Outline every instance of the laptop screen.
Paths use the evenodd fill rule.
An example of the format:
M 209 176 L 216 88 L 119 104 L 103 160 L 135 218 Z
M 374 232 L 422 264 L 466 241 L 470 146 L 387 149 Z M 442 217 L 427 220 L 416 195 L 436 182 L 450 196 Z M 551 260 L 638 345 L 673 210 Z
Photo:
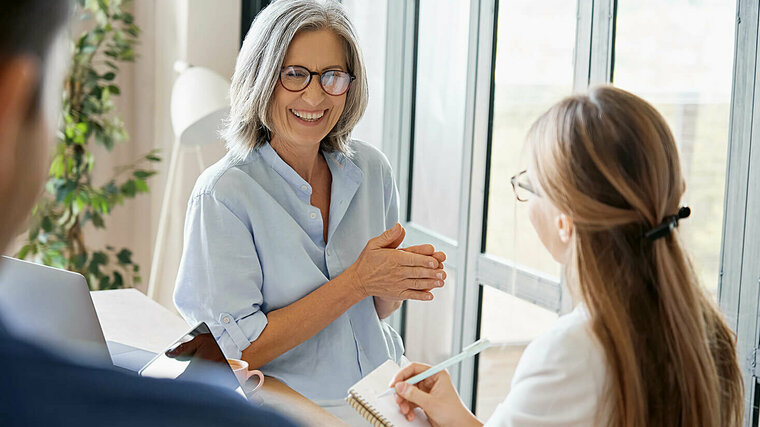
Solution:
M 197 382 L 221 387 L 235 391 L 245 397 L 244 393 L 236 377 L 206 323 L 201 323 L 175 342 L 166 350 L 158 355 L 144 367 L 140 371 L 140 375 L 159 378 L 165 378 Z

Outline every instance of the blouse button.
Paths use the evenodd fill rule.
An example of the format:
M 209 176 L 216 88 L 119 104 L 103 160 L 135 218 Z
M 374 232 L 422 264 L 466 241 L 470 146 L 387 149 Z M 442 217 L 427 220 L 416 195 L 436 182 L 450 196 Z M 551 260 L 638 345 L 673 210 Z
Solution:
M 310 217 L 311 219 L 315 219 L 317 216 L 318 215 L 314 212 L 312 212 L 311 214 L 310 212 Z
M 229 324 L 230 323 L 230 319 L 229 317 L 225 317 L 224 316 L 223 321 L 225 324 Z
M 301 188 L 301 190 L 305 192 L 306 190 L 307 192 L 308 187 L 306 185 L 302 185 Z
M 331 254 L 331 250 L 328 248 L 326 251 L 327 255 L 330 256 Z

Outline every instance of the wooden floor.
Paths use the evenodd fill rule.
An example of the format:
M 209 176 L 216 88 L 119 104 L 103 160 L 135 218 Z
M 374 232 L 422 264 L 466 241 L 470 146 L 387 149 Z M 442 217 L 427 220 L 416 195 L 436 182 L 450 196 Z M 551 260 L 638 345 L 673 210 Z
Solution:
M 488 419 L 496 408 L 507 396 L 516 366 L 526 346 L 522 345 L 511 345 L 488 348 L 480 355 L 478 367 L 476 414 L 480 420 L 484 421 Z

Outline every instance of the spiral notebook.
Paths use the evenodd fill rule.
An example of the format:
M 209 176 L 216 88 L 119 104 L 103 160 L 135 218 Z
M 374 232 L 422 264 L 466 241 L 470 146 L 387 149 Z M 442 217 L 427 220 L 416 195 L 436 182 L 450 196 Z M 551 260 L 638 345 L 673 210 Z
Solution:
M 389 395 L 382 398 L 377 397 L 387 389 L 390 382 L 400 368 L 393 360 L 388 360 L 349 389 L 346 401 L 352 407 L 375 427 L 431 427 L 422 409 L 415 409 L 415 419 L 411 422 L 407 421 L 396 404 L 394 395 Z

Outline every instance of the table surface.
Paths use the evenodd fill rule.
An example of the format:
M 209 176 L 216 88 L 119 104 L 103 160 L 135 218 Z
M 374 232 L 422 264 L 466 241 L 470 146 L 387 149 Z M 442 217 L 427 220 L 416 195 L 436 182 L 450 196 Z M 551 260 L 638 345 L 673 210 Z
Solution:
M 170 344 L 189 330 L 190 326 L 181 318 L 135 289 L 119 289 L 121 290 L 93 291 L 91 295 L 106 340 L 120 343 L 157 353 L 163 351 Z M 263 400 L 265 406 L 273 408 L 295 420 L 309 426 L 347 426 L 348 424 L 281 382 L 274 378 L 266 377 L 263 387 L 255 394 Z

